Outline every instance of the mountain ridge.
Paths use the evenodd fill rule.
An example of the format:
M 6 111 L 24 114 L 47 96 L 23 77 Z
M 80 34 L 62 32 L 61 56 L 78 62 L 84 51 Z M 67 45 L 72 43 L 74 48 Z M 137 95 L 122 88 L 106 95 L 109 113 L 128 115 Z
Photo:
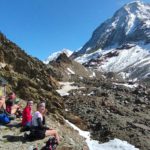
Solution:
M 48 58 L 43 61 L 46 65 L 47 64 L 52 61 L 54 61 L 63 53 L 65 53 L 69 58 L 71 56 L 73 52 L 70 50 L 65 48 L 59 51 L 55 52 L 48 56 Z
M 77 52 L 75 57 L 76 57 L 83 54 L 88 53 L 95 51 L 99 49 L 105 49 L 114 46 L 118 46 L 126 43 L 127 42 L 135 42 L 139 41 L 144 38 L 145 43 L 149 43 L 150 42 L 150 38 L 149 36 L 150 32 L 149 30 L 150 20 L 148 16 L 150 15 L 150 5 L 148 4 L 143 4 L 145 3 L 134 1 L 136 2 L 132 2 L 125 5 L 114 14 L 112 18 L 108 19 L 99 26 L 96 29 L 93 33 L 93 34 L 90 40 Z M 137 23 L 137 27 L 136 31 L 133 32 L 133 24 L 134 24 Z M 144 33 L 143 30 L 147 31 L 148 29 L 147 33 Z M 131 35 L 131 28 L 133 33 Z M 145 23 L 146 20 L 147 22 L 147 24 L 143 24 Z M 142 36 L 139 37 L 139 34 Z M 141 32 L 139 33 L 138 35 L 138 32 Z M 127 35 L 125 34 L 128 33 Z M 146 7 L 146 11 L 145 9 Z M 134 13 L 134 17 L 133 15 Z
M 145 4 L 139 1 L 135 1 L 127 4 L 120 8 L 113 16 L 97 27 L 89 41 L 78 51 L 74 53 L 71 57 L 82 64 L 86 65 L 86 66 L 100 71 L 107 72 L 115 72 L 119 73 L 124 72 L 130 74 L 128 77 L 135 78 L 141 78 L 146 75 L 149 70 L 150 72 L 150 67 L 144 67 L 146 71 L 143 71 L 143 68 L 138 69 L 140 68 L 135 64 L 139 61 L 143 62 L 141 61 L 146 57 L 148 61 L 150 59 L 149 54 L 150 48 L 149 43 L 150 45 L 150 4 Z M 149 61 L 146 62 L 150 65 Z

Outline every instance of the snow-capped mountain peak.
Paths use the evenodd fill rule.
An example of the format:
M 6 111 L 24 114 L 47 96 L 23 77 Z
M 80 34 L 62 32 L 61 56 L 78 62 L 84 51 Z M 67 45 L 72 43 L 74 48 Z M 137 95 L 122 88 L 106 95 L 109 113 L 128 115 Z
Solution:
M 55 52 L 50 55 L 45 61 L 42 61 L 46 64 L 47 64 L 51 61 L 56 60 L 59 56 L 60 54 L 65 53 L 69 58 L 71 56 L 73 52 L 71 50 L 67 49 L 63 48 L 65 49 L 63 49 L 60 51 Z
M 124 72 L 129 76 L 133 78 L 142 78 L 150 72 L 150 4 L 146 4 L 140 1 L 135 1 L 129 3 L 125 5 L 116 12 L 113 17 L 107 20 L 103 23 L 94 31 L 92 36 L 90 40 L 82 47 L 83 48 L 74 54 L 75 60 L 89 67 L 93 67 L 95 69 L 106 72 Z
M 126 29 L 126 34 L 132 33 L 130 32 L 133 31 L 136 29 L 136 25 L 138 24 L 135 24 L 139 22 L 137 21 L 144 20 L 145 20 L 145 24 L 148 28 L 150 25 L 150 17 L 149 19 L 150 11 L 150 6 L 146 5 L 143 2 L 138 1 L 132 2 L 128 4 L 123 7 L 127 14 L 125 22 L 126 20 L 127 24 Z
M 99 49 L 107 49 L 113 46 L 113 47 L 116 46 L 117 47 L 123 44 L 127 43 L 131 43 L 143 41 L 145 43 L 149 43 L 150 41 L 150 4 L 144 4 L 143 2 L 139 1 L 135 1 L 125 5 L 116 12 L 113 16 L 113 17 L 107 20 L 103 23 L 94 31 L 92 36 L 90 40 L 83 46 L 81 50 L 80 50 L 76 53 L 76 57 L 85 54 L 93 53 L 93 52 L 98 50 Z

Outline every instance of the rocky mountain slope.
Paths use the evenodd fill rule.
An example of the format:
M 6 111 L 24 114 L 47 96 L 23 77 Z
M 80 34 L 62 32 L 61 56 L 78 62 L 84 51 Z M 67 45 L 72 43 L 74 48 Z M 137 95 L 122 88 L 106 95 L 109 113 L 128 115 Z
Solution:
M 58 146 L 58 150 L 82 150 L 85 145 L 86 145 L 85 141 L 82 137 L 77 134 L 79 133 L 75 131 L 66 124 L 64 116 L 66 117 L 64 104 L 63 99 L 56 91 L 60 86 L 58 81 L 54 78 L 56 75 L 55 71 L 36 58 L 34 58 L 25 53 L 25 52 L 14 43 L 9 40 L 0 32 L 0 76 L 8 81 L 7 89 L 7 93 L 13 91 L 17 93 L 17 96 L 25 100 L 32 99 L 36 105 L 40 100 L 45 100 L 48 111 L 49 116 L 47 116 L 48 123 L 52 128 L 56 128 L 60 135 L 62 140 L 60 145 Z M 0 133 L 0 149 L 14 149 L 18 150 L 29 149 L 29 150 L 38 145 L 39 148 L 42 147 L 44 143 L 47 139 L 34 142 L 26 142 L 23 137 L 23 133 L 20 133 L 20 129 L 17 125 L 21 120 L 17 120 L 12 122 L 10 126 L 6 127 L 1 125 L 0 128 L 1 132 Z M 71 120 L 78 120 L 81 124 L 83 120 L 70 113 L 66 116 Z
M 150 67 L 150 51 L 150 4 L 145 4 L 139 1 L 135 1 L 127 4 L 117 11 L 114 16 L 103 23 L 95 30 L 90 40 L 84 45 L 82 49 L 72 55 L 72 58 L 75 58 L 75 60 L 89 67 L 93 67 L 93 68 L 101 71 L 110 72 L 110 71 L 119 73 L 124 72 L 129 77 L 133 78 L 137 78 L 148 77 L 148 73 L 150 70 L 149 65 Z M 139 65 L 136 64 L 141 64 Z
M 93 73 L 93 72 L 85 68 L 84 66 L 77 62 L 69 58 L 65 53 L 61 53 L 56 59 L 56 60 L 51 61 L 47 66 L 55 73 L 55 76 L 54 76 L 57 80 L 62 81 L 73 81 L 74 79 L 75 78 L 80 78 L 87 77 L 91 78 L 96 75 L 94 74 Z
M 0 37 L 0 76 L 4 77 L 8 82 L 9 84 L 7 87 L 7 92 L 12 91 L 12 90 L 16 92 L 18 96 L 24 99 L 27 99 L 32 98 L 38 101 L 39 100 L 43 98 L 46 100 L 47 99 L 53 100 L 58 102 L 63 109 L 63 102 L 62 104 L 61 99 L 59 96 L 55 91 L 55 90 L 59 85 L 57 81 L 52 77 L 53 71 L 48 68 L 40 61 L 39 60 L 28 55 L 15 44 L 7 39 L 1 32 Z
M 107 79 L 97 79 L 95 78 L 90 80 L 83 78 L 85 79 L 79 79 L 74 83 L 80 88 L 70 91 L 70 95 L 64 96 L 65 107 L 67 108 L 68 112 L 74 112 L 74 114 L 79 116 L 87 123 L 88 127 L 92 134 L 92 138 L 99 141 L 103 143 L 112 139 L 117 138 L 127 141 L 132 144 L 141 150 L 149 150 L 150 146 L 149 139 L 150 141 L 150 106 L 149 108 L 150 100 L 149 102 L 150 89 L 145 87 L 146 86 L 136 84 L 134 85 L 126 83 L 115 82 Z M 81 89 L 80 87 L 85 87 Z

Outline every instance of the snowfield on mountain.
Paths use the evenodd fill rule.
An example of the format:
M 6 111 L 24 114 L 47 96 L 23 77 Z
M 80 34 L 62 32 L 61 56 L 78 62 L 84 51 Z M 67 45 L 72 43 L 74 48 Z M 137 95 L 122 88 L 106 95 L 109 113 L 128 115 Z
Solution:
M 115 13 L 113 17 L 107 20 L 103 23 L 94 31 L 92 36 L 90 40 L 77 52 L 73 53 L 73 58 L 77 61 L 83 64 L 88 67 L 101 71 L 106 72 L 113 72 L 120 73 L 122 72 L 129 75 L 127 77 L 142 79 L 140 78 L 146 78 L 149 76 L 150 66 L 150 4 L 145 4 L 139 1 L 135 1 L 125 5 Z

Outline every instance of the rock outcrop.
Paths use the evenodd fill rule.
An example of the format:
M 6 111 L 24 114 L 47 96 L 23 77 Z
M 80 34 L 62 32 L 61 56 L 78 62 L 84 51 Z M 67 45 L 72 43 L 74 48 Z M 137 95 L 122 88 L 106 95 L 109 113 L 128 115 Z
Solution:
M 89 70 L 84 67 L 84 66 L 68 57 L 67 56 L 65 53 L 61 53 L 63 54 L 60 54 L 56 60 L 52 61 L 48 64 L 48 68 L 52 69 L 55 74 L 54 75 L 55 78 L 60 81 L 73 81 L 75 77 L 76 78 L 83 77 L 88 77 L 92 76 L 93 73 Z

